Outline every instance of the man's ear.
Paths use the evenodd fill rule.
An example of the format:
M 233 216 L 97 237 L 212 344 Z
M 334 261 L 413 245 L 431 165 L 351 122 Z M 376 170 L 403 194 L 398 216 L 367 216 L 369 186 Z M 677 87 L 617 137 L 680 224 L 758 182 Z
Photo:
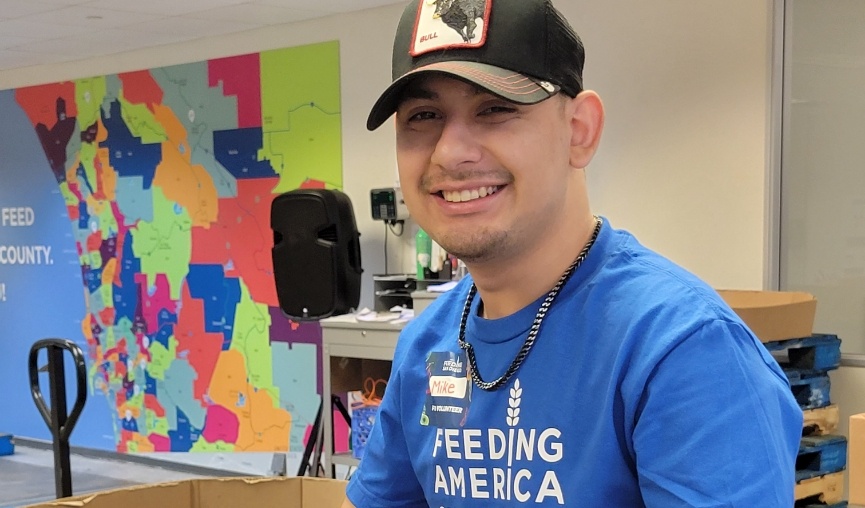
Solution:
M 581 169 L 586 168 L 593 157 L 599 144 L 604 124 L 604 109 L 600 97 L 594 91 L 582 91 L 576 98 L 572 99 L 569 110 L 570 115 L 571 135 L 570 166 Z

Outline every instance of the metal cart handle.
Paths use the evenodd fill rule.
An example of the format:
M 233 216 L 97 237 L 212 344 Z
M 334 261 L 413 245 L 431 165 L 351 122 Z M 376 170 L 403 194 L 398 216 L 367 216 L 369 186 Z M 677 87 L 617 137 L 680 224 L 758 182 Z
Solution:
M 31 347 L 28 365 L 31 393 L 39 411 L 52 433 L 55 464 L 55 484 L 57 498 L 70 497 L 72 493 L 69 438 L 82 411 L 87 397 L 86 368 L 83 354 L 80 348 L 70 340 L 53 338 L 39 340 Z M 64 350 L 70 351 L 76 366 L 77 396 L 71 412 L 67 413 L 66 386 L 64 363 Z M 49 377 L 51 409 L 48 408 L 39 386 L 38 352 L 43 349 L 47 350 L 47 370 Z

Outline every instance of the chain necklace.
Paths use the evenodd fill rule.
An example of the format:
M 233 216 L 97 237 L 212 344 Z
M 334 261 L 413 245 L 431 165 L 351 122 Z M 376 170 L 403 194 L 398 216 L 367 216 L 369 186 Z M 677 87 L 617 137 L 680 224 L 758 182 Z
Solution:
M 552 303 L 561 289 L 575 271 L 585 259 L 589 251 L 597 238 L 601 228 L 602 220 L 596 216 L 594 218 L 595 224 L 592 236 L 543 301 L 535 317 L 526 339 L 520 350 L 505 373 L 494 381 L 484 381 L 479 372 L 473 347 L 465 339 L 466 326 L 473 299 L 477 291 L 476 287 L 473 282 L 468 294 L 461 317 L 458 340 L 458 344 L 467 354 L 471 376 L 475 385 L 486 391 L 493 391 L 505 384 L 513 375 L 523 363 L 534 345 L 542 322 Z

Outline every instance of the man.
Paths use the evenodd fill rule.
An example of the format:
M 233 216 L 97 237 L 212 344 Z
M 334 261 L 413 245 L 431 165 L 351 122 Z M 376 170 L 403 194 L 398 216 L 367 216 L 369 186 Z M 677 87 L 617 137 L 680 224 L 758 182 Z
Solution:
M 521 505 L 592 507 L 792 507 L 794 471 L 803 418 L 781 369 L 744 324 L 710 287 L 590 212 L 584 173 L 598 146 L 605 116 L 598 94 L 582 89 L 583 45 L 549 0 L 414 0 L 402 16 L 394 42 L 393 82 L 372 109 L 367 127 L 374 130 L 395 112 L 398 164 L 403 196 L 414 220 L 443 248 L 463 260 L 471 274 L 406 327 L 396 348 L 390 381 L 362 460 L 348 487 L 345 507 L 489 507 Z

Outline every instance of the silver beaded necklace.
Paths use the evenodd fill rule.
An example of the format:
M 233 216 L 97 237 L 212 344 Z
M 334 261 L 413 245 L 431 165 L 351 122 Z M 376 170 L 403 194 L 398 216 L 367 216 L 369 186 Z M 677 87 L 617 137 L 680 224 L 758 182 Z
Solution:
M 554 300 L 563 286 L 585 259 L 589 251 L 597 239 L 603 221 L 595 215 L 595 226 L 591 237 L 576 258 L 566 270 L 545 298 L 536 314 L 526 340 L 505 373 L 494 381 L 484 381 L 479 373 L 473 348 L 465 339 L 466 326 L 472 302 L 477 290 L 473 283 L 470 289 L 464 307 L 461 318 L 458 339 L 458 344 L 466 353 L 468 358 L 471 377 L 475 385 L 486 391 L 493 391 L 505 384 L 525 361 L 535 342 L 544 318 Z

